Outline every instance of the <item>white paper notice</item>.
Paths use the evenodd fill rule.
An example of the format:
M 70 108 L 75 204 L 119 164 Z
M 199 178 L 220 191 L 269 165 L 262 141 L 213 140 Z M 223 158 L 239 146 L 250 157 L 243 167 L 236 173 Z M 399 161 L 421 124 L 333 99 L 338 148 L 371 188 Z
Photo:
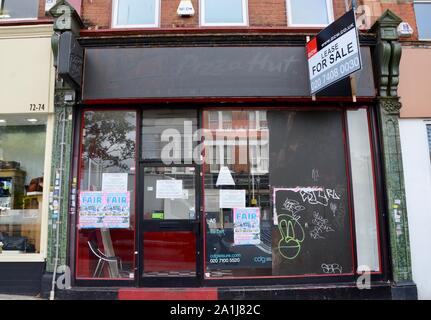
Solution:
M 230 171 L 228 167 L 224 166 L 223 165 L 220 169 L 216 183 L 216 186 L 225 185 L 235 185 L 235 183 L 232 176 Z
M 103 173 L 102 178 L 102 191 L 105 192 L 127 192 L 128 186 L 128 174 L 126 173 Z
M 244 208 L 245 206 L 245 200 L 246 194 L 245 190 L 230 190 L 226 189 L 226 190 L 222 189 L 221 191 L 220 189 L 219 203 L 219 207 L 222 208 Z
M 183 199 L 184 197 L 183 186 L 183 181 L 181 180 L 157 180 L 156 187 L 156 198 L 159 199 Z

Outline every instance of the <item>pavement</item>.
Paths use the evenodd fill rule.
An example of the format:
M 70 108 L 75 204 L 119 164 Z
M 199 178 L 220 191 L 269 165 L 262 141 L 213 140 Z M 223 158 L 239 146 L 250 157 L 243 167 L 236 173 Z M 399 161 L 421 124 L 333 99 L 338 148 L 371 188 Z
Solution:
M 14 295 L 4 294 L 0 294 L 0 300 L 44 300 L 38 297 L 22 295 Z

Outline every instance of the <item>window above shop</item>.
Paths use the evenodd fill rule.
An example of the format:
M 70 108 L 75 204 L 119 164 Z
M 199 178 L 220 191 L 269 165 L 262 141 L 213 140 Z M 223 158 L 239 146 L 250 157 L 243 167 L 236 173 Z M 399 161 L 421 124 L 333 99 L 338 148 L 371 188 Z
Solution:
M 431 1 L 427 1 L 423 0 L 424 1 L 414 1 L 414 8 L 416 17 L 416 21 L 418 30 L 418 36 L 419 40 L 431 40 Z
M 39 0 L 0 0 L 0 20 L 18 20 L 37 19 L 38 15 Z
M 201 16 L 201 26 L 245 26 L 248 24 L 247 9 L 247 0 L 200 0 Z
M 333 13 L 332 0 L 287 0 L 288 25 L 296 27 L 323 27 L 328 25 L 334 20 Z
M 159 26 L 160 4 L 160 0 L 114 0 L 113 5 L 113 13 L 112 26 L 115 28 L 146 28 L 157 27 Z

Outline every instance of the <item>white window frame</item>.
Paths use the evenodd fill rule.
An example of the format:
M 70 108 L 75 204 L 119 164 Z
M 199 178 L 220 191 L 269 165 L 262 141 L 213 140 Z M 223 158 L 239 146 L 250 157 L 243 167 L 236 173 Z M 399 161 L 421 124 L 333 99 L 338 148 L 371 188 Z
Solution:
M 263 121 L 264 120 L 260 117 L 262 110 L 255 110 L 254 112 L 252 111 L 248 114 L 254 114 L 255 118 L 255 125 L 254 127 L 250 127 L 249 125 L 249 129 L 256 130 L 266 130 L 268 129 L 267 125 L 266 127 L 261 126 L 261 121 Z M 266 110 L 263 110 L 263 112 L 266 112 Z M 250 115 L 249 117 L 249 122 L 250 120 Z M 266 120 L 267 122 L 267 119 Z
M 250 173 L 257 175 L 267 174 L 269 171 L 269 143 L 262 145 L 260 141 L 251 141 L 249 147 L 249 155 Z
M 119 2 L 122 0 L 114 0 L 112 3 L 112 10 L 111 27 L 114 28 L 157 28 L 160 26 L 161 4 L 161 0 L 154 0 L 157 2 L 155 6 L 155 23 L 153 24 L 128 24 L 124 25 L 116 24 L 118 17 L 118 8 Z
M 0 22 L 3 21 L 33 21 L 38 19 L 38 17 L 39 13 L 37 11 L 36 16 L 37 17 L 20 18 L 0 18 Z M 0 1 L 0 5 L 1 7 L 1 2 L 3 1 Z
M 222 128 L 220 120 L 220 111 L 209 111 L 208 114 L 208 127 L 212 130 L 217 130 Z M 214 121 L 214 119 L 211 119 L 211 115 L 216 113 L 217 117 L 216 121 Z M 217 123 L 217 127 L 215 128 L 211 128 L 211 123 Z
M 415 11 L 414 6 L 416 4 L 427 4 L 431 6 L 431 0 L 414 0 L 413 3 L 413 8 L 415 12 L 415 18 L 416 24 L 417 22 L 416 11 Z M 427 38 L 420 38 L 419 30 L 419 26 L 417 26 L 418 36 L 418 40 L 421 41 L 431 41 L 431 39 Z
M 329 23 L 327 24 L 296 24 L 292 23 L 293 19 L 292 20 L 291 0 L 286 0 L 287 16 L 287 20 L 289 28 L 290 27 L 319 27 L 319 28 L 328 26 L 328 25 L 334 21 L 334 16 L 333 1 L 331 0 L 325 0 L 328 14 L 328 19 Z
M 200 0 L 199 4 L 200 10 L 200 26 L 218 27 L 221 26 L 248 26 L 249 24 L 248 9 L 248 0 L 241 0 L 242 2 L 243 17 L 243 21 L 238 23 L 209 23 L 205 22 L 205 1 L 207 0 Z

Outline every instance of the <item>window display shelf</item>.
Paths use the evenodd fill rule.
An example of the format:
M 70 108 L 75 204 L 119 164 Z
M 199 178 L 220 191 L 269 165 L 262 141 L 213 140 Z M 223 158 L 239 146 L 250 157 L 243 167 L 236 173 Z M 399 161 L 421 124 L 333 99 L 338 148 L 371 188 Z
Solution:
M 42 196 L 43 194 L 43 192 L 40 192 L 37 191 L 33 192 L 27 192 L 26 195 L 29 196 Z

